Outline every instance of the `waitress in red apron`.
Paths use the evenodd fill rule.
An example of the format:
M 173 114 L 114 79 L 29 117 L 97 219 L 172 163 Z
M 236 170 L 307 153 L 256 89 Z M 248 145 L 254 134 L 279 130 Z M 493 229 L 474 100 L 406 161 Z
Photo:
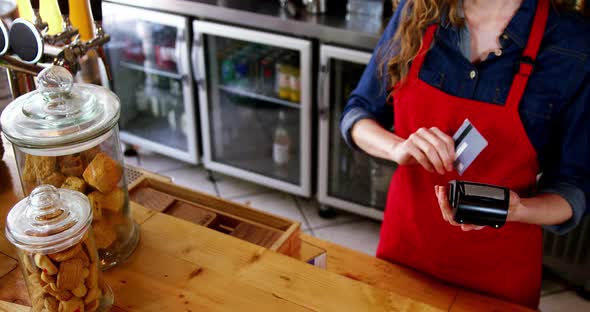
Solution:
M 590 27 L 582 18 L 550 0 L 465 0 L 461 1 L 409 0 L 401 2 L 360 82 L 350 99 L 341 120 L 342 135 L 350 145 L 372 155 L 397 162 L 399 166 L 391 181 L 377 256 L 421 271 L 447 282 L 537 309 L 539 303 L 542 267 L 542 226 L 562 234 L 574 228 L 585 213 L 589 186 L 590 108 Z M 507 186 L 511 191 L 508 223 L 499 229 L 454 223 L 444 185 L 455 179 Z M 489 143 L 461 177 L 454 171 L 455 148 L 452 136 L 467 118 Z M 389 96 L 381 90 L 394 85 Z

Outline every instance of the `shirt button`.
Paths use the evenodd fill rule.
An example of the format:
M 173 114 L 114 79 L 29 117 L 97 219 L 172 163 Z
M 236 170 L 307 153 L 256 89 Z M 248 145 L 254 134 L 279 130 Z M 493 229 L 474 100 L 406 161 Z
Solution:
M 495 55 L 499 57 L 500 56 L 501 56 L 503 52 L 502 49 L 496 49 L 495 51 Z
M 502 38 L 506 40 L 510 37 L 506 34 L 503 34 L 502 37 Z
M 472 80 L 473 79 L 475 78 L 477 74 L 475 70 L 471 70 L 473 71 L 470 71 L 469 76 Z

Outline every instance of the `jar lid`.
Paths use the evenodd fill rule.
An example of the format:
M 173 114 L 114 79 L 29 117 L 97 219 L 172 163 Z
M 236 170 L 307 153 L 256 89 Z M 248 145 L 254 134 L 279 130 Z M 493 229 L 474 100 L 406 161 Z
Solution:
M 118 97 L 109 90 L 103 87 L 89 84 L 74 84 L 72 74 L 65 68 L 58 66 L 52 66 L 42 70 L 38 76 L 38 89 L 17 98 L 6 107 L 0 118 L 0 124 L 4 133 L 9 140 L 16 145 L 31 148 L 49 148 L 87 141 L 97 137 L 109 131 L 118 122 L 120 111 L 120 103 Z
M 59 252 L 68 248 L 79 242 L 92 222 L 92 212 L 90 204 L 86 196 L 79 192 L 66 189 L 58 189 L 50 185 L 41 185 L 33 190 L 29 197 L 22 200 L 13 207 L 8 214 L 6 226 L 6 238 L 14 245 L 20 249 L 33 253 L 49 254 Z

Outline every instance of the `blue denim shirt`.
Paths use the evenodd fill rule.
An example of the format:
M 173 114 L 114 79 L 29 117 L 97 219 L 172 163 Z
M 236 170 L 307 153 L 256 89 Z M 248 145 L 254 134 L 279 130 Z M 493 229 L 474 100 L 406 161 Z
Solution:
M 567 233 L 580 222 L 590 201 L 585 199 L 590 192 L 590 100 L 590 24 L 576 13 L 556 11 L 552 8 L 536 64 L 519 108 L 522 121 L 529 138 L 536 149 L 543 174 L 539 182 L 538 193 L 557 193 L 569 202 L 573 209 L 573 217 L 562 225 L 545 227 L 559 234 Z M 487 59 L 477 64 L 472 64 L 465 55 L 469 55 L 467 40 L 470 32 L 464 28 L 460 29 L 443 20 L 419 76 L 423 81 L 452 95 L 500 105 L 504 105 L 515 71 L 517 62 L 527 42 L 536 7 L 536 0 L 523 0 L 522 4 L 500 37 L 501 53 L 491 53 Z M 374 53 L 358 85 L 351 95 L 342 116 L 340 126 L 343 137 L 349 146 L 356 148 L 349 132 L 357 121 L 367 118 L 374 119 L 386 129 L 393 128 L 393 107 L 386 103 L 386 85 L 377 77 L 378 53 Z M 401 10 L 407 1 L 402 0 L 397 11 L 386 28 L 376 49 L 393 38 L 399 24 Z M 472 79 L 469 73 L 474 70 L 477 75 Z

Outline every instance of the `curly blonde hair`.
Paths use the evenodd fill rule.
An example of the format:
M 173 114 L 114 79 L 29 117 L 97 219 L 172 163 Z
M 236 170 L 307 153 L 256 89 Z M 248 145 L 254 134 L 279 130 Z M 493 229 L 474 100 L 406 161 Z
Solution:
M 399 26 L 393 38 L 378 50 L 378 56 L 380 63 L 378 74 L 389 87 L 395 86 L 399 82 L 403 82 L 408 73 L 411 61 L 415 58 L 423 43 L 423 33 L 429 24 L 441 22 L 440 21 L 444 13 L 449 21 L 454 26 L 461 27 L 465 21 L 461 14 L 461 10 L 462 0 L 408 0 L 402 8 Z M 557 8 L 562 9 L 573 9 L 575 2 L 566 0 L 552 0 L 553 5 Z M 398 4 L 399 0 L 393 0 L 394 7 Z

